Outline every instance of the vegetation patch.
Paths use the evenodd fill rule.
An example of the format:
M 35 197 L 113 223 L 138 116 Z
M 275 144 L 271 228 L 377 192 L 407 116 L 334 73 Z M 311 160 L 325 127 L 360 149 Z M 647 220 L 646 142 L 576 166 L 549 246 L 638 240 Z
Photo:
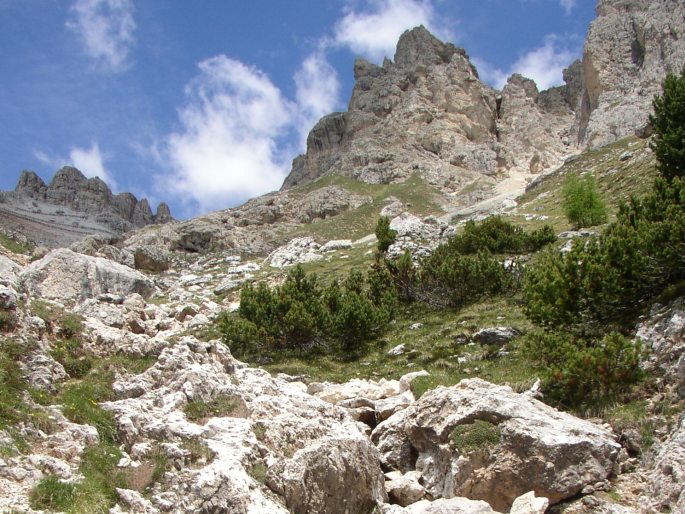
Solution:
M 0 332 L 12 332 L 16 326 L 18 320 L 16 314 L 13 310 L 0 309 Z
M 266 483 L 267 476 L 268 472 L 268 468 L 265 464 L 257 463 L 251 468 L 249 473 L 252 478 L 259 483 L 264 484 Z
M 590 227 L 606 223 L 608 218 L 606 204 L 599 192 L 597 188 L 596 180 L 593 175 L 587 174 L 580 177 L 570 174 L 565 179 L 562 190 L 563 208 L 568 220 L 575 230 L 585 227 Z
M 499 444 L 501 433 L 499 426 L 488 421 L 482 420 L 475 420 L 474 422 L 457 426 L 450 434 L 449 438 L 455 447 L 459 450 L 461 454 L 466 455 L 475 452 L 483 452 L 488 453 Z
M 33 300 L 31 304 L 31 311 L 33 315 L 42 319 L 45 323 L 49 331 L 54 333 L 63 338 L 70 338 L 78 336 L 82 330 L 83 316 L 65 311 L 61 306 L 42 300 Z
M 238 410 L 242 403 L 241 400 L 230 395 L 219 395 L 206 402 L 202 400 L 194 400 L 187 403 L 184 407 L 184 413 L 189 420 L 194 422 L 205 421 L 212 417 L 232 416 Z
M 388 272 L 381 267 L 375 267 L 365 275 L 353 269 L 341 285 L 335 280 L 325 288 L 316 274 L 307 274 L 300 265 L 289 272 L 283 284 L 273 289 L 262 283 L 255 286 L 248 284 L 242 289 L 240 308 L 236 317 L 225 313 L 220 320 L 220 328 L 224 335 L 224 340 L 234 354 L 240 356 L 270 354 L 274 352 L 291 351 L 317 352 L 322 353 L 340 351 L 350 356 L 361 350 L 363 344 L 379 336 L 390 321 L 396 304 L 396 293 Z
M 5 234 L 0 233 L 0 246 L 2 246 L 9 251 L 16 254 L 28 254 L 32 249 L 32 245 L 25 243 L 20 242 L 13 238 Z
M 47 476 L 38 483 L 31 492 L 29 496 L 29 500 L 31 508 L 37 510 L 62 511 L 66 511 L 73 506 L 75 498 L 75 484 L 63 482 L 55 476 Z
M 68 375 L 72 378 L 82 378 L 90 371 L 93 366 L 93 358 L 89 352 L 85 351 L 81 342 L 76 339 L 68 339 L 55 342 L 51 351 L 52 357 L 63 366 Z

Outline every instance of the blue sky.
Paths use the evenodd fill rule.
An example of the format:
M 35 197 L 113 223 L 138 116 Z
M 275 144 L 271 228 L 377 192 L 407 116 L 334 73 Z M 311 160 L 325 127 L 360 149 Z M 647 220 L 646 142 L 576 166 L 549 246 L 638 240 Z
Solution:
M 307 132 L 323 114 L 345 109 L 353 86 L 352 65 L 358 55 L 380 64 L 384 55 L 392 58 L 398 37 L 406 29 L 423 23 L 437 36 L 466 49 L 485 81 L 499 88 L 515 70 L 536 80 L 540 89 L 561 83 L 561 70 L 581 55 L 583 39 L 594 14 L 595 0 L 201 0 L 0 0 L 0 190 L 13 189 L 21 169 L 33 169 L 47 181 L 61 165 L 75 165 L 88 176 L 101 176 L 115 192 L 128 191 L 156 202 L 167 201 L 178 219 L 236 205 L 249 198 L 279 188 L 295 156 L 303 151 Z

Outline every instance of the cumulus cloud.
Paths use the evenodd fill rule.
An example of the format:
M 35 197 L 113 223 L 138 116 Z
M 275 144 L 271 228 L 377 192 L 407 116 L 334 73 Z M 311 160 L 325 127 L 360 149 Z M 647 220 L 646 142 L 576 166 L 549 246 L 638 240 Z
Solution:
M 568 15 L 569 15 L 576 5 L 576 0 L 560 0 L 560 4 L 561 6 L 564 10 L 567 16 Z
M 300 150 L 304 150 L 306 145 L 306 138 L 309 131 L 316 122 L 323 116 L 333 111 L 339 102 L 340 90 L 340 83 L 335 70 L 327 60 L 323 52 L 319 51 L 312 54 L 306 58 L 294 76 L 296 88 L 296 101 L 299 115 L 298 128 L 300 143 Z
M 296 107 L 282 96 L 280 91 L 262 71 L 221 55 L 203 61 L 199 64 L 200 74 L 186 87 L 186 104 L 179 112 L 181 129 L 167 137 L 165 152 L 174 171 L 170 185 L 173 192 L 190 200 L 189 210 L 199 207 L 202 211 L 224 208 L 241 200 L 279 188 L 288 170 L 286 159 L 279 151 L 278 138 L 292 121 Z
M 44 164 L 51 166 L 55 170 L 65 165 L 70 165 L 75 167 L 81 171 L 87 178 L 98 177 L 104 181 L 113 190 L 117 190 L 117 184 L 112 175 L 106 168 L 104 162 L 105 160 L 101 152 L 97 142 L 92 142 L 90 148 L 76 147 L 72 147 L 67 157 L 38 150 L 34 152 L 34 156 Z
M 98 177 L 107 183 L 111 189 L 116 189 L 116 183 L 111 175 L 104 165 L 104 161 L 98 143 L 92 143 L 90 148 L 85 148 L 75 147 L 71 149 L 68 162 L 78 169 L 87 177 Z
M 512 73 L 518 73 L 535 81 L 539 90 L 544 90 L 554 86 L 563 84 L 563 69 L 570 65 L 580 53 L 580 48 L 576 48 L 568 41 L 564 41 L 560 36 L 552 34 L 545 37 L 542 45 L 521 55 L 508 71 L 501 70 L 480 59 L 474 59 L 480 75 L 482 79 L 500 90 L 506 84 L 506 80 Z
M 437 36 L 444 40 L 452 39 L 452 34 L 439 21 L 431 2 L 426 0 L 372 0 L 368 2 L 370 9 L 358 12 L 348 5 L 344 16 L 335 24 L 333 38 L 331 44 L 348 47 L 352 51 L 373 61 L 378 62 L 387 56 L 392 56 L 399 37 L 404 31 L 419 25 L 424 25 Z
M 81 40 L 88 55 L 112 71 L 120 71 L 126 67 L 128 55 L 135 42 L 134 33 L 136 26 L 133 15 L 134 7 L 131 0 L 75 0 L 70 9 L 70 16 L 66 23 L 66 27 L 75 33 Z

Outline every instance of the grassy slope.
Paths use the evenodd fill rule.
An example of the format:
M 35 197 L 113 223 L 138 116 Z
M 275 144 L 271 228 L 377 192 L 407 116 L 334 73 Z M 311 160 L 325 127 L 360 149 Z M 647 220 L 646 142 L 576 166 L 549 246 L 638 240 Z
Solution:
M 536 372 L 520 356 L 515 342 L 508 347 L 509 354 L 493 358 L 491 348 L 457 343 L 458 336 L 469 336 L 480 328 L 507 325 L 524 332 L 531 328 L 517 297 L 488 298 L 461 310 L 433 311 L 424 307 L 415 306 L 404 308 L 385 336 L 368 350 L 361 359 L 349 360 L 334 356 L 308 356 L 285 355 L 265 366 L 269 371 L 308 375 L 313 380 L 345 381 L 350 378 L 396 378 L 408 372 L 426 368 L 432 375 L 421 387 L 453 384 L 466 377 L 478 376 L 496 383 L 506 383 L 517 389 L 526 388 L 536 379 Z M 627 138 L 602 148 L 586 151 L 572 158 L 557 171 L 543 178 L 518 200 L 520 207 L 509 218 L 529 230 L 550 224 L 558 231 L 571 229 L 560 208 L 560 189 L 566 174 L 593 173 L 614 217 L 620 203 L 634 194 L 641 195 L 649 190 L 656 175 L 653 156 L 645 140 Z M 326 177 L 299 190 L 304 194 L 324 185 L 337 184 L 359 194 L 370 194 L 374 199 L 374 203 L 334 218 L 311 224 L 300 232 L 329 239 L 359 237 L 372 232 L 384 199 L 391 194 L 412 207 L 413 212 L 424 214 L 437 212 L 432 190 L 415 177 L 406 183 L 382 186 L 365 184 L 341 177 Z M 323 260 L 304 265 L 306 271 L 314 271 L 325 280 L 344 276 L 351 268 L 364 269 L 372 262 L 371 246 L 361 245 L 345 251 L 332 253 Z M 387 355 L 388 350 L 399 344 L 406 344 L 406 353 L 396 357 Z M 413 323 L 422 323 L 423 327 L 417 330 L 408 329 Z M 620 160 L 627 151 L 634 155 L 628 159 Z M 548 218 L 525 220 L 532 215 Z
M 397 378 L 407 372 L 424 369 L 431 373 L 431 378 L 423 380 L 420 388 L 454 384 L 463 378 L 478 376 L 497 383 L 506 383 L 517 389 L 527 388 L 536 378 L 535 370 L 519 355 L 516 342 L 509 345 L 507 355 L 493 356 L 497 349 L 458 343 L 482 327 L 509 325 L 524 333 L 532 326 L 525 317 L 518 297 L 487 298 L 464 309 L 435 311 L 416 305 L 402 309 L 390 329 L 381 340 L 373 344 L 361 358 L 347 360 L 338 356 L 315 356 L 281 355 L 265 367 L 270 371 L 309 376 L 313 380 L 344 381 L 351 378 Z M 646 140 L 627 138 L 602 148 L 586 151 L 572 158 L 556 172 L 542 178 L 519 199 L 519 208 L 509 215 L 511 220 L 530 230 L 549 223 L 558 231 L 571 229 L 560 208 L 560 189 L 566 174 L 593 173 L 614 217 L 620 203 L 634 194 L 644 194 L 650 189 L 655 176 L 654 159 Z M 372 196 L 372 203 L 334 218 L 313 223 L 299 230 L 298 235 L 310 235 L 325 239 L 356 238 L 372 233 L 385 199 L 392 195 L 411 207 L 412 212 L 423 215 L 440 212 L 435 200 L 437 193 L 415 176 L 403 184 L 377 185 L 364 184 L 347 178 L 330 176 L 298 189 L 298 193 L 305 194 L 326 185 L 339 185 L 352 192 Z M 373 260 L 371 244 L 329 254 L 325 259 L 304 265 L 306 271 L 315 272 L 326 281 L 346 275 L 350 269 L 366 269 Z M 399 344 L 405 344 L 406 350 L 402 356 L 388 356 L 387 351 Z M 278 275 L 284 271 L 268 270 L 261 277 Z M 414 323 L 423 323 L 421 329 L 409 330 Z M 630 152 L 633 157 L 626 159 L 625 152 Z
M 340 186 L 352 193 L 371 197 L 372 202 L 329 219 L 321 220 L 297 229 L 288 235 L 292 237 L 299 235 L 310 235 L 321 240 L 350 239 L 355 240 L 373 232 L 376 222 L 383 207 L 389 203 L 388 198 L 394 197 L 410 208 L 412 212 L 420 216 L 443 213 L 439 205 L 440 191 L 426 184 L 420 177 L 413 175 L 406 182 L 394 184 L 370 184 L 339 176 L 326 176 L 316 181 L 293 190 L 293 194 L 305 195 L 317 189 L 328 186 Z

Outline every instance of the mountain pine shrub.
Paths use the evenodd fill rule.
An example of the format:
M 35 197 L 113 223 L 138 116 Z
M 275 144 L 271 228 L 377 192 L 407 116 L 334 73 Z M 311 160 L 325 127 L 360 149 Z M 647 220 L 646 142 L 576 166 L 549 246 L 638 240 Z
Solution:
M 509 222 L 498 216 L 491 216 L 477 223 L 471 220 L 466 223 L 462 233 L 451 238 L 446 244 L 452 252 L 468 255 L 472 255 L 482 251 L 488 251 L 494 254 L 517 254 L 531 253 L 537 251 L 546 245 L 556 241 L 556 236 L 552 228 L 548 225 L 527 234 L 522 227 Z
M 685 281 L 685 137 L 685 69 L 680 77 L 670 76 L 664 81 L 663 94 L 656 97 L 654 103 L 655 113 L 650 119 L 656 133 L 653 145 L 661 177 L 656 179 L 651 193 L 642 199 L 634 198 L 621 206 L 616 220 L 607 227 L 601 235 L 586 242 L 576 242 L 569 253 L 547 252 L 526 275 L 523 291 L 526 312 L 529 318 L 544 329 L 529 338 L 529 353 L 544 369 L 547 394 L 563 404 L 599 405 L 620 394 L 641 378 L 640 361 L 645 357 L 640 342 L 632 342 L 621 335 L 633 329 L 637 317 L 662 295 L 676 288 Z
M 670 73 L 665 79 L 662 85 L 662 94 L 656 96 L 653 102 L 654 114 L 650 116 L 650 122 L 654 130 L 655 134 L 652 146 L 658 161 L 658 169 L 663 178 L 670 182 L 676 177 L 682 177 L 685 173 L 685 67 L 679 76 Z
M 580 177 L 569 173 L 565 180 L 562 189 L 562 206 L 568 221 L 573 225 L 574 229 L 599 225 L 607 222 L 607 209 L 606 204 L 598 190 L 594 176 L 588 174 Z
M 485 296 L 499 294 L 517 287 L 517 278 L 514 272 L 516 264 L 506 268 L 504 256 L 518 255 L 534 252 L 557 239 L 553 230 L 549 225 L 530 233 L 498 216 L 492 216 L 480 222 L 470 221 L 466 223 L 463 232 L 441 245 L 415 269 L 408 251 L 399 259 L 388 264 L 401 299 L 408 301 L 418 299 L 430 305 L 441 308 L 457 308 L 473 302 Z M 496 254 L 503 258 L 494 258 Z
M 336 280 L 324 288 L 315 274 L 307 275 L 300 265 L 290 271 L 282 285 L 272 289 L 263 284 L 256 285 L 246 284 L 241 293 L 241 304 L 237 316 L 223 315 L 219 324 L 225 342 L 236 356 L 254 355 L 283 350 L 303 351 L 340 349 L 347 354 L 358 352 L 366 342 L 380 335 L 392 318 L 397 302 L 397 295 L 390 273 L 382 266 L 376 265 L 366 275 L 353 269 L 341 285 Z
M 537 330 L 528 334 L 525 338 L 525 351 L 531 360 L 542 368 L 545 396 L 560 406 L 576 408 L 580 407 L 595 408 L 606 406 L 618 399 L 644 378 L 644 372 L 640 365 L 646 353 L 639 339 L 634 341 L 616 332 L 611 332 L 600 338 L 578 338 L 568 333 Z
M 375 230 L 375 234 L 377 238 L 377 247 L 379 254 L 384 255 L 386 254 L 389 248 L 396 240 L 397 233 L 395 230 L 390 228 L 390 221 L 388 216 L 381 216 L 378 221 Z

